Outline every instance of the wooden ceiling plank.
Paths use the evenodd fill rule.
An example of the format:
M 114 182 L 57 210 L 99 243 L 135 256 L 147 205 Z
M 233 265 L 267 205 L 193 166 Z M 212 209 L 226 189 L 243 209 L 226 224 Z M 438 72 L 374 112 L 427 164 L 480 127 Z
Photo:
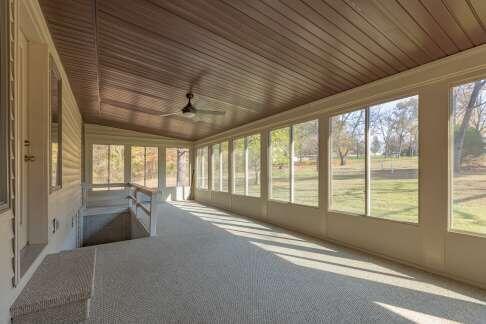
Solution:
M 289 87 L 283 86 L 275 81 L 262 80 L 251 74 L 220 63 L 219 65 L 207 58 L 203 59 L 196 57 L 185 58 L 186 54 L 182 53 L 178 53 L 178 50 L 172 49 L 152 48 L 157 45 L 152 43 L 147 39 L 140 35 L 140 43 L 136 43 L 136 40 L 131 40 L 127 34 L 123 37 L 111 33 L 104 38 L 103 50 L 109 49 L 110 53 L 116 52 L 117 54 L 132 55 L 137 56 L 141 59 L 148 58 L 159 61 L 161 67 L 176 70 L 178 74 L 182 70 L 193 70 L 193 73 L 200 73 L 203 71 L 212 78 L 217 77 L 238 87 L 245 86 L 249 90 L 258 88 L 264 91 L 270 86 L 274 89 L 278 91 L 284 96 L 295 96 L 301 93 L 309 93 L 309 88 L 303 92 L 297 88 L 292 89 Z M 261 96 L 261 93 L 256 94 Z
M 441 27 L 449 36 L 459 49 L 460 50 L 470 49 L 474 45 L 468 36 L 447 9 L 441 1 L 433 0 L 420 0 L 421 3 L 434 18 Z
M 442 0 L 449 12 L 454 18 L 464 31 L 469 37 L 475 45 L 479 45 L 486 42 L 486 32 L 479 23 L 471 9 L 468 4 L 465 0 L 461 1 L 453 0 Z
M 218 28 L 218 34 L 209 32 L 212 29 L 208 26 L 215 23 L 219 24 L 225 22 L 221 16 L 216 22 L 212 16 L 207 16 L 205 12 L 194 14 L 190 16 L 185 7 L 183 11 L 191 20 L 194 28 L 191 33 L 178 35 L 179 38 L 190 37 L 199 34 L 206 38 L 205 42 L 198 42 L 189 38 L 186 42 L 199 46 L 205 46 L 209 45 L 222 50 L 232 49 L 236 53 L 242 53 L 255 57 L 259 60 L 263 60 L 269 63 L 282 65 L 296 73 L 303 75 L 314 80 L 319 84 L 325 80 L 333 80 L 348 83 L 357 78 L 353 73 L 349 72 L 350 68 L 346 65 L 337 66 L 333 64 L 325 63 L 317 64 L 311 61 L 305 56 L 283 49 L 281 44 L 270 39 L 259 40 L 256 44 L 247 39 L 243 46 L 242 41 L 249 36 L 245 33 L 241 33 L 241 29 L 244 29 L 248 25 L 233 20 L 222 28 Z M 189 21 L 176 15 L 171 13 L 172 17 L 187 25 Z M 235 32 L 228 32 L 235 28 L 239 31 L 238 35 L 235 39 Z M 183 1 L 167 2 L 167 3 L 180 5 Z M 194 10 L 194 3 L 189 3 L 189 9 Z M 364 81 L 358 79 L 354 84 L 360 84 Z M 261 38 L 260 33 L 256 33 L 257 39 Z M 170 17 L 165 17 L 166 21 Z M 328 58 L 319 58 L 322 60 Z
M 413 42 L 397 26 L 388 15 L 381 10 L 370 0 L 362 0 L 358 2 L 351 0 L 343 0 L 359 14 L 364 19 L 378 30 L 387 35 L 399 47 L 408 53 L 411 58 L 412 56 L 419 65 L 429 62 L 433 59 L 424 49 Z
M 367 50 L 368 55 L 373 55 L 379 57 L 382 62 L 386 64 L 392 69 L 389 73 L 396 73 L 397 71 L 401 71 L 406 68 L 406 65 L 396 56 L 371 37 L 356 27 L 356 25 L 347 19 L 335 9 L 324 1 L 320 0 L 304 0 L 304 3 L 315 11 L 324 19 L 325 19 L 332 24 L 359 45 Z
M 447 53 L 438 45 L 433 37 L 417 23 L 413 16 L 412 18 L 409 14 L 400 4 L 397 0 L 373 0 L 377 8 L 389 16 L 393 18 L 392 20 L 399 29 L 413 42 L 419 47 L 423 48 L 428 54 L 434 60 L 444 57 Z
M 238 76 L 243 75 L 251 76 L 258 75 L 264 83 L 274 83 L 278 85 L 286 86 L 289 89 L 301 89 L 307 92 L 310 90 L 315 90 L 315 84 L 305 83 L 298 79 L 283 73 L 277 70 L 273 70 L 271 75 L 268 75 L 269 66 L 265 71 L 258 66 L 251 68 L 246 65 L 241 65 L 234 59 L 217 57 L 216 55 L 212 56 L 202 52 L 194 51 L 193 49 L 176 42 L 162 38 L 158 35 L 146 30 L 140 30 L 140 34 L 129 30 L 127 26 L 123 26 L 127 28 L 120 29 L 120 32 L 116 35 L 112 33 L 108 36 L 119 41 L 131 41 L 137 43 L 139 48 L 142 44 L 150 44 L 152 48 L 160 53 L 165 53 L 166 55 L 172 55 L 181 59 L 187 57 L 190 63 L 197 62 L 202 65 L 209 65 L 214 67 L 218 67 L 218 71 L 223 70 L 219 68 L 224 65 L 225 69 L 222 72 L 229 70 Z M 110 24 L 110 30 L 112 31 L 123 25 L 124 21 L 119 21 L 115 26 Z M 327 86 L 323 85 L 324 88 L 327 87 L 328 91 L 334 90 Z M 136 29 L 140 27 L 131 25 L 132 29 Z M 293 79 L 287 80 L 290 76 Z
M 393 39 L 362 17 L 359 13 L 345 2 L 341 0 L 323 0 L 328 6 L 333 8 L 338 14 L 342 15 L 345 20 L 351 25 L 355 26 L 356 29 L 364 34 L 375 42 L 392 56 L 396 58 L 404 67 L 409 68 L 416 66 L 419 62 L 414 61 L 414 59 L 408 55 L 408 53 L 394 43 Z
M 304 37 L 308 33 L 317 38 L 319 43 L 330 44 L 333 51 L 342 52 L 375 76 L 380 78 L 391 73 L 395 73 L 397 70 L 386 62 L 378 55 L 369 51 L 369 49 L 351 37 L 341 29 L 324 17 L 313 7 L 306 2 L 298 1 L 290 1 L 284 0 L 280 1 L 272 0 L 264 0 L 265 5 L 280 13 L 284 20 L 289 20 L 300 27 L 304 32 L 300 32 L 297 36 Z M 259 3 L 252 4 L 257 5 L 263 9 L 263 5 Z M 286 22 L 285 25 L 291 27 Z M 324 4 L 320 1 L 319 4 Z
M 284 66 L 280 64 L 277 64 L 262 57 L 247 51 L 238 51 L 231 47 L 228 47 L 227 44 L 214 43 L 210 44 L 206 41 L 192 38 L 187 40 L 184 44 L 198 43 L 198 48 L 193 47 L 194 50 L 213 56 L 216 55 L 224 55 L 229 60 L 233 60 L 237 62 L 240 60 L 249 61 L 248 65 L 261 66 L 262 68 L 267 66 L 267 72 L 269 68 L 276 68 L 274 69 L 285 71 L 285 74 L 291 75 L 307 82 L 312 82 L 316 85 L 329 84 L 329 87 L 333 87 L 333 91 L 345 89 L 342 82 L 338 85 L 332 80 L 336 77 L 330 77 L 325 80 L 318 82 L 306 77 L 301 74 L 302 71 L 296 72 L 290 69 L 290 66 Z M 138 25 L 139 28 L 148 29 L 145 26 Z M 160 36 L 165 37 L 167 35 L 163 35 L 159 33 Z M 124 18 L 116 17 L 122 20 Z
M 244 1 L 232 2 L 227 0 L 227 4 L 236 8 L 247 16 L 258 21 L 261 24 L 268 27 L 273 32 L 268 35 L 275 39 L 277 43 L 287 43 L 289 48 L 299 53 L 297 46 L 312 54 L 313 55 L 307 55 L 313 64 L 321 65 L 322 58 L 329 57 L 328 62 L 335 66 L 347 65 L 360 75 L 366 78 L 366 74 L 380 77 L 380 73 L 369 67 L 367 62 L 363 60 L 356 53 L 352 51 L 344 44 L 340 44 L 338 40 L 325 33 L 319 38 L 313 33 L 303 28 L 295 21 L 295 17 L 288 17 L 261 2 Z M 254 34 L 258 34 L 257 30 Z
M 428 34 L 441 49 L 444 52 L 448 55 L 451 55 L 458 52 L 459 49 L 451 38 L 442 28 L 437 22 L 435 18 L 421 2 L 420 0 L 399 0 L 400 5 L 424 32 Z

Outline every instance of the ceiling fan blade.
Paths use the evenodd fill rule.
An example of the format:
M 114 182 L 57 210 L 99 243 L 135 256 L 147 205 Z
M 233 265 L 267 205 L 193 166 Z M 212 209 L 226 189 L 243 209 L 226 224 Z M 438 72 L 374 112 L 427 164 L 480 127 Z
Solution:
M 172 113 L 162 114 L 158 116 L 165 117 L 176 115 L 180 115 L 182 113 L 180 112 L 174 112 Z
M 197 109 L 196 112 L 196 114 L 207 115 L 220 116 L 225 115 L 226 112 L 225 111 L 215 110 L 211 110 Z

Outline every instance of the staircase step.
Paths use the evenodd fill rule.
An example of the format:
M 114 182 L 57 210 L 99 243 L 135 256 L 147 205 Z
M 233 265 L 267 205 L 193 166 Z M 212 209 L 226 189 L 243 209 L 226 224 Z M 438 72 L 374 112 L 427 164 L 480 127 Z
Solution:
M 94 277 L 96 253 L 95 248 L 83 248 L 70 251 L 66 251 L 46 256 L 10 309 L 13 323 L 48 323 L 79 322 L 85 320 L 89 317 L 90 301 L 94 292 Z

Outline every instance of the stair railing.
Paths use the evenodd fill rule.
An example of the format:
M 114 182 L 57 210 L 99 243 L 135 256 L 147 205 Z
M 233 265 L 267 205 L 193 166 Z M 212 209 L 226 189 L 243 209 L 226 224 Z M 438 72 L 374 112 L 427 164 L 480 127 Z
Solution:
M 158 189 L 152 189 L 132 183 L 128 183 L 129 193 L 128 197 L 129 205 L 129 209 L 150 235 L 151 236 L 156 236 L 158 206 L 160 202 Z

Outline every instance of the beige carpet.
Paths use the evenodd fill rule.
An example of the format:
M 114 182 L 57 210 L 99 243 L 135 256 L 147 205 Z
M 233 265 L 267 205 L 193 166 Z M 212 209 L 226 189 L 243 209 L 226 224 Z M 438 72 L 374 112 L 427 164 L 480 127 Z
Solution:
M 265 225 L 192 202 L 165 204 L 158 219 L 158 237 L 126 241 L 98 246 L 95 279 L 95 296 L 92 305 L 91 323 L 97 323 L 446 323 L 450 322 L 471 323 L 486 323 L 486 292 L 416 270 L 325 243 L 320 243 Z

